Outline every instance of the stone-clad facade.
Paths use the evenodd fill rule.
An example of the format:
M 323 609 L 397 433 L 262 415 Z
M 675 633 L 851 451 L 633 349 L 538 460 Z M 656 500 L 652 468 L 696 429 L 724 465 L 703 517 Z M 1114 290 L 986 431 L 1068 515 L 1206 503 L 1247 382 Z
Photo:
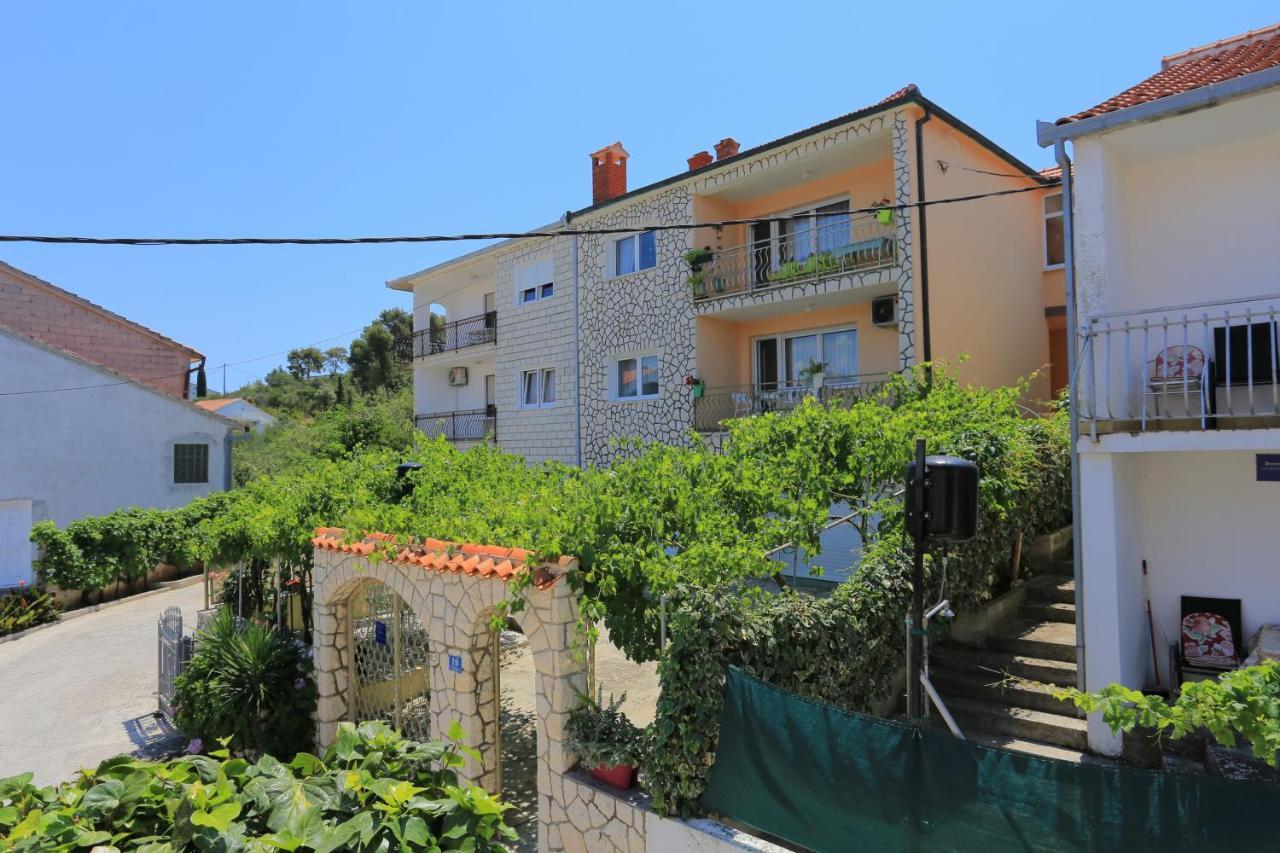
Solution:
M 684 378 L 695 369 L 693 311 L 686 284 L 687 267 L 682 257 L 690 245 L 687 230 L 656 231 L 656 266 L 621 276 L 610 276 L 610 260 L 618 235 L 587 235 L 579 238 L 579 334 L 581 433 L 584 463 L 606 465 L 619 453 L 618 440 L 632 438 L 670 443 L 681 441 L 693 424 L 693 400 Z M 646 225 L 692 223 L 692 202 L 688 187 L 679 185 L 631 203 L 608 207 L 598 213 L 572 221 L 575 228 L 642 228 Z M 612 397 L 610 383 L 617 356 L 655 354 L 659 357 L 660 391 L 657 399 L 622 401 Z

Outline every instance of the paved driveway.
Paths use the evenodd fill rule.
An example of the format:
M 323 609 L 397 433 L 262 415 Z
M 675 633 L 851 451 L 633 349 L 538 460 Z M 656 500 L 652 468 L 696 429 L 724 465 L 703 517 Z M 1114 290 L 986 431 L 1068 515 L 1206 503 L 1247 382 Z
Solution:
M 174 735 L 155 719 L 157 679 L 157 620 L 165 607 L 181 606 L 187 624 L 194 625 L 195 613 L 202 605 L 202 589 L 199 583 L 93 612 L 0 645 L 0 778 L 30 770 L 39 784 L 51 784 L 71 778 L 81 766 L 93 766 L 109 756 L 155 746 L 157 740 Z

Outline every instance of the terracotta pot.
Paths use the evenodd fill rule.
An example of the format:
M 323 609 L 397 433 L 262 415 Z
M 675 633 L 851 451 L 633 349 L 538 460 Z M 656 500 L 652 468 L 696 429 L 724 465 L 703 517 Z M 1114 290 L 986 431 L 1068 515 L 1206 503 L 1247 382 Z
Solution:
M 636 767 L 628 765 L 620 765 L 612 766 L 600 765 L 589 770 L 591 777 L 617 788 L 624 790 L 631 788 L 635 781 Z

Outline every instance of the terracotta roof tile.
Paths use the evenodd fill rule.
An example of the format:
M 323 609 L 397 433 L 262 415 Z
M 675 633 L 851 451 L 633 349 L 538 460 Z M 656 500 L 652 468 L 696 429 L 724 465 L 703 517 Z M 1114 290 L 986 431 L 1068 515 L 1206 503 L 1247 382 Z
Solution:
M 418 543 L 408 542 L 396 552 L 390 561 L 401 564 L 421 566 L 425 570 L 466 574 L 470 576 L 495 577 L 507 581 L 533 570 L 535 574 L 535 587 L 542 589 L 554 584 L 563 573 L 555 573 L 547 566 L 531 566 L 526 562 L 533 553 L 526 549 L 469 543 L 457 543 L 426 537 Z M 405 538 L 386 533 L 369 532 L 358 542 L 346 542 L 344 528 L 319 527 L 310 543 L 317 549 L 368 557 L 383 544 L 395 545 Z M 567 570 L 577 562 L 571 556 L 561 556 L 555 564 L 558 568 Z
M 1163 58 L 1159 72 L 1109 99 L 1086 110 L 1058 119 L 1056 123 L 1060 125 L 1154 101 L 1271 68 L 1280 66 L 1280 23 Z

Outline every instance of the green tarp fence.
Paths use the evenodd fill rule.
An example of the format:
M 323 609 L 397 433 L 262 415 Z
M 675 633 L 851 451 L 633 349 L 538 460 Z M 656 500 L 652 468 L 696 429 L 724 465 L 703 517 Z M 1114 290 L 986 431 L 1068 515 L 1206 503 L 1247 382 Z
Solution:
M 702 802 L 706 809 L 773 836 L 816 851 L 982 851 L 1280 851 L 1280 786 L 1058 761 L 974 744 L 945 734 L 854 713 L 776 688 L 733 667 L 728 671 L 718 750 Z

